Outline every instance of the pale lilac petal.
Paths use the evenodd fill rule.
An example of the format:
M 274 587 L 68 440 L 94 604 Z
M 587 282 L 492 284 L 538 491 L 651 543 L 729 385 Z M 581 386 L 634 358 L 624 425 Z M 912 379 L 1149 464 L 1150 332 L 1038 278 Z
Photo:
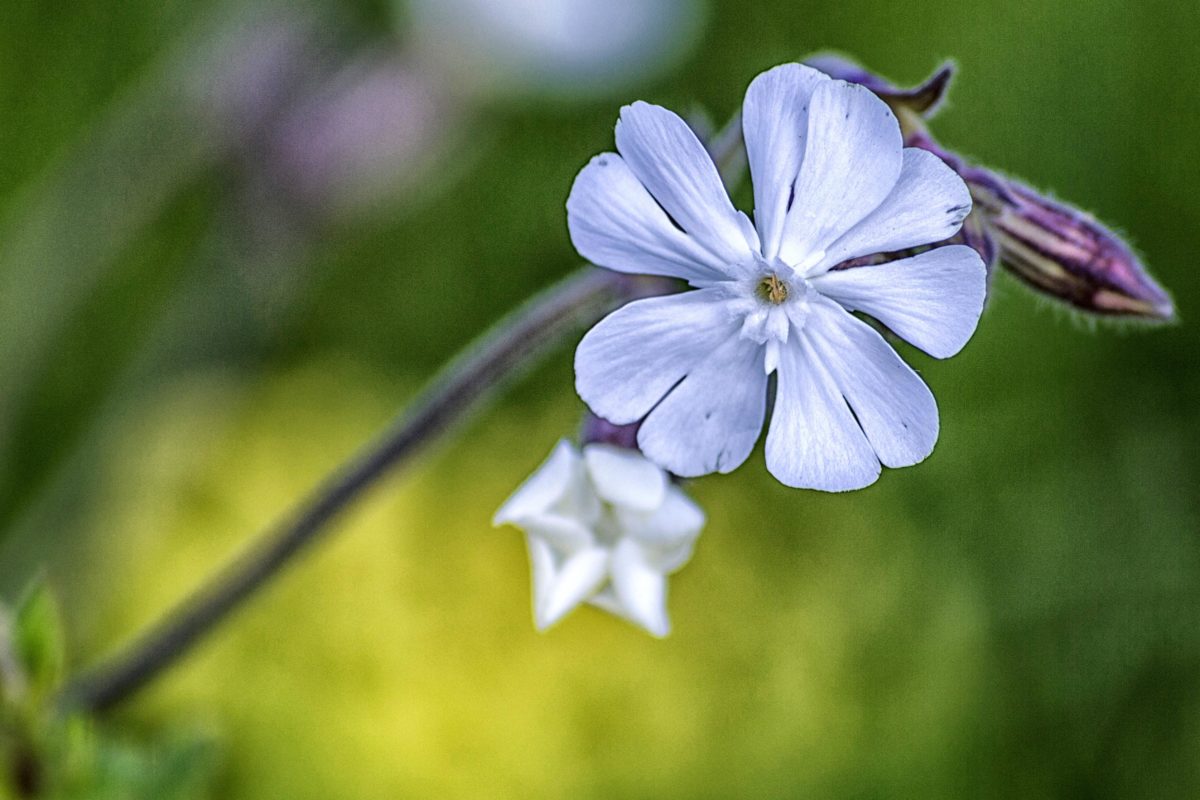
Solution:
M 535 536 L 527 535 L 526 539 L 533 585 L 532 602 L 535 624 L 541 630 L 551 623 L 543 624 L 542 609 L 545 608 L 553 588 L 558 570 L 557 565 L 558 560 L 552 546 L 546 541 Z
M 827 251 L 824 264 L 828 268 L 847 260 L 863 256 L 897 251 L 940 242 L 956 234 L 972 206 L 970 193 L 961 177 L 935 154 L 919 148 L 906 148 L 903 152 L 903 165 L 897 182 L 882 204 L 835 242 Z
M 626 273 L 659 275 L 693 281 L 721 279 L 725 261 L 676 227 L 618 154 L 604 153 L 595 157 L 577 176 L 567 202 L 568 228 L 575 247 L 584 258 L 600 266 Z
M 618 150 L 632 171 L 653 197 L 682 229 L 724 263 L 732 265 L 745 261 L 751 254 L 738 217 L 710 156 L 693 132 L 681 118 L 665 108 L 639 101 L 622 109 L 615 135 Z
M 494 526 L 517 522 L 524 518 L 543 514 L 567 495 L 580 458 L 574 447 L 565 440 L 560 440 L 550 455 L 498 510 L 493 519 Z
M 770 473 L 787 486 L 832 491 L 847 491 L 862 488 L 874 482 L 880 473 L 880 463 L 840 392 L 814 351 L 807 328 L 792 337 L 788 345 L 781 348 L 777 393 L 766 443 L 766 461 Z
M 621 541 L 614 550 L 612 557 L 612 568 L 611 583 L 617 599 L 630 620 L 634 622 L 656 637 L 664 637 L 670 632 L 670 625 L 666 609 L 666 580 L 663 574 L 645 563 L 638 547 L 633 541 L 627 539 Z
M 805 269 L 820 263 L 826 249 L 882 203 L 895 185 L 902 166 L 902 139 L 897 121 L 887 105 L 869 90 L 859 85 L 832 80 L 819 83 L 813 93 L 809 107 L 808 134 L 805 153 L 796 182 L 793 201 L 785 222 L 780 257 L 787 264 Z
M 641 512 L 652 512 L 663 504 L 667 489 L 667 477 L 661 469 L 635 450 L 597 443 L 587 445 L 582 453 L 593 487 L 600 498 L 621 509 L 629 509 Z
M 880 461 L 888 467 L 904 467 L 920 462 L 931 453 L 938 436 L 938 412 L 934 398 L 926 385 L 875 329 L 830 301 L 823 300 L 813 303 L 810 325 L 806 329 L 816 353 L 850 406 Z
M 616 595 L 611 582 L 603 587 L 594 595 L 588 598 L 588 603 L 617 617 L 633 622 L 630 616 Z
M 583 551 L 567 559 L 560 567 L 545 595 L 544 601 L 537 606 L 536 620 L 539 628 L 544 629 L 555 623 L 598 590 L 608 575 L 609 554 L 604 550 L 597 548 Z
M 588 603 L 613 615 L 641 627 L 640 622 L 634 618 L 631 612 L 618 597 L 611 581 L 598 592 L 588 599 Z
M 691 559 L 697 537 L 692 537 L 670 547 L 650 547 L 643 545 L 643 555 L 648 565 L 665 575 L 672 573 L 680 569 Z
M 688 373 L 684 379 L 646 418 L 638 432 L 638 444 L 647 457 L 667 470 L 684 477 L 692 477 L 716 472 L 727 473 L 741 465 L 749 455 L 760 434 L 765 414 L 767 377 L 763 367 L 763 347 L 739 336 L 727 334 L 724 341 Z
M 702 361 L 722 342 L 734 336 L 739 322 L 731 319 L 725 308 L 724 295 L 719 289 L 703 289 L 634 301 L 610 314 L 585 335 L 576 351 L 575 362 L 576 388 L 579 395 L 596 414 L 616 424 L 631 424 L 646 415 L 676 383 Z
M 937 358 L 946 358 L 958 352 L 973 334 L 981 315 L 986 291 L 986 269 L 974 248 L 951 244 L 912 257 L 883 264 L 832 271 L 811 280 L 813 288 L 852 311 L 861 311 L 874 317 L 899 336 Z
M 558 554 L 569 555 L 594 545 L 594 538 L 585 521 L 560 514 L 547 513 L 520 518 L 517 522 L 529 535 L 537 537 L 550 545 Z
M 575 461 L 575 475 L 564 499 L 554 506 L 553 511 L 558 514 L 579 520 L 583 525 L 592 526 L 598 521 L 602 513 L 602 503 L 587 478 L 582 459 Z
M 768 259 L 774 258 L 778 252 L 788 205 L 804 153 L 808 122 L 808 107 L 811 96 L 818 83 L 830 79 L 822 73 L 804 65 L 792 63 L 778 66 L 758 75 L 748 87 L 743 106 L 742 128 L 754 192 L 754 214 L 761 242 L 761 252 Z
M 705 515 L 702 509 L 677 486 L 668 485 L 662 503 L 652 513 L 641 513 L 617 508 L 617 518 L 623 531 L 648 548 L 669 549 L 693 540 L 699 535 L 705 523 Z

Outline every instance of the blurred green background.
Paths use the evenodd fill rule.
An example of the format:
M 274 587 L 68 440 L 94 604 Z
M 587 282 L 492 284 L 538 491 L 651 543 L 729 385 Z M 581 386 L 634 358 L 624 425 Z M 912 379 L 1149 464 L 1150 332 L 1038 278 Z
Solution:
M 1189 322 L 1200 285 L 1199 5 L 1121 0 L 1081 2 L 658 2 L 661 19 L 633 18 L 638 51 L 571 65 L 531 56 L 507 72 L 489 61 L 487 19 L 456 0 L 449 18 L 383 2 L 278 7 L 141 0 L 5 1 L 0 20 L 0 589 L 9 601 L 42 569 L 63 601 L 72 667 L 95 663 L 185 595 L 389 419 L 436 367 L 511 307 L 575 266 L 562 206 L 575 171 L 611 142 L 618 106 L 638 97 L 723 120 L 759 70 L 835 47 L 902 84 L 915 83 L 948 56 L 961 67 L 949 104 L 932 127 L 945 146 L 1081 205 L 1126 233 L 1176 300 L 1183 325 L 1096 327 L 1000 276 L 974 341 L 947 363 L 904 352 L 934 388 L 942 414 L 942 439 L 929 461 L 846 497 L 788 490 L 770 479 L 758 454 L 734 474 L 691 484 L 710 519 L 693 562 L 671 581 L 672 636 L 659 642 L 596 610 L 582 609 L 545 636 L 533 632 L 523 537 L 489 526 L 492 511 L 580 418 L 565 348 L 490 409 L 357 507 L 336 537 L 309 555 L 166 677 L 101 721 L 104 730 L 145 742 L 196 733 L 215 743 L 214 798 L 565 797 L 1194 797 L 1200 794 L 1200 335 Z M 515 4 L 525 20 L 556 13 L 548 0 Z

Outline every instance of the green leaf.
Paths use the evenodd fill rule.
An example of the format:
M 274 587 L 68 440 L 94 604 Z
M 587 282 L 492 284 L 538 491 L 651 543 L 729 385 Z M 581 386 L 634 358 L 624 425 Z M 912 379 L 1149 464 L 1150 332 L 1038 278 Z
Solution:
M 56 800 L 202 800 L 213 796 L 211 790 L 216 765 L 215 748 L 210 739 L 194 734 L 168 734 L 150 742 L 136 742 L 119 735 L 114 737 L 91 721 L 78 718 L 55 731 L 55 738 L 46 749 L 48 767 L 47 796 Z
M 13 636 L 13 644 L 16 655 L 24 669 L 30 692 L 37 698 L 43 698 L 56 689 L 63 676 L 65 656 L 61 615 L 58 602 L 44 581 L 38 580 L 26 593 L 16 609 Z

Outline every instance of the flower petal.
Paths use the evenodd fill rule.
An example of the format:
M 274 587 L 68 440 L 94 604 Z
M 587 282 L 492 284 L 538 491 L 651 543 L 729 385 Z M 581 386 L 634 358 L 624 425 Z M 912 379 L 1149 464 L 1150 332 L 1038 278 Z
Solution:
M 697 538 L 693 537 L 685 540 L 671 547 L 659 548 L 652 548 L 643 546 L 643 556 L 650 567 L 665 575 L 672 573 L 680 569 L 691 559 Z
M 809 325 L 781 348 L 776 399 L 766 443 L 767 469 L 786 486 L 833 491 L 847 491 L 862 488 L 874 482 L 880 473 L 879 461 L 837 387 L 812 347 Z
M 833 80 L 819 83 L 813 92 L 809 107 L 807 144 L 794 189 L 794 199 L 785 221 L 780 257 L 785 263 L 804 270 L 818 263 L 829 246 L 879 206 L 895 185 L 902 166 L 902 139 L 897 121 L 888 106 L 868 89 L 859 85 Z
M 647 514 L 617 508 L 617 518 L 623 532 L 635 539 L 647 549 L 672 549 L 681 544 L 690 543 L 699 535 L 705 523 L 705 515 L 702 509 L 677 486 L 668 484 L 663 502 L 657 509 Z
M 737 324 L 725 310 L 725 294 L 720 289 L 700 289 L 672 295 L 643 299 L 629 303 L 606 317 L 583 337 L 575 356 L 576 389 L 581 398 L 598 415 L 616 424 L 628 424 L 641 419 L 661 400 L 674 385 L 706 357 L 721 342 L 735 335 Z
M 574 246 L 584 258 L 598 265 L 621 272 L 667 276 L 691 281 L 721 279 L 723 260 L 676 227 L 618 154 L 604 153 L 593 158 L 577 176 L 567 201 L 568 227 Z
M 508 523 L 519 523 L 522 519 L 544 513 L 568 494 L 580 456 L 571 444 L 564 439 L 558 442 L 550 455 L 502 505 L 493 517 L 493 525 L 498 526 Z
M 538 628 L 543 630 L 556 622 L 598 590 L 608 575 L 609 555 L 605 550 L 596 548 L 583 551 L 565 561 L 555 575 L 536 611 L 536 621 Z
M 973 334 L 981 315 L 986 292 L 986 270 L 976 250 L 964 245 L 948 245 L 908 258 L 883 264 L 832 271 L 811 280 L 813 288 L 852 311 L 861 311 L 877 319 L 896 334 L 937 358 L 946 358 L 958 352 Z
M 527 535 L 526 539 L 533 585 L 532 602 L 535 624 L 539 629 L 543 629 L 549 622 L 543 625 L 542 609 L 546 606 L 553 588 L 558 570 L 558 561 L 553 548 L 547 541 L 532 535 Z
M 622 540 L 612 553 L 612 570 L 611 581 L 616 597 L 628 618 L 656 637 L 664 637 L 670 632 L 670 625 L 666 609 L 666 579 L 663 574 L 653 569 L 643 560 L 638 546 L 630 540 Z
M 761 345 L 735 335 L 727 338 L 687 375 L 648 416 L 638 431 L 638 445 L 649 459 L 681 477 L 692 477 L 716 472 L 727 473 L 741 465 L 749 455 L 760 434 L 765 414 L 767 376 L 763 368 L 764 351 Z
M 595 539 L 586 523 L 576 518 L 560 514 L 541 514 L 522 518 L 519 523 L 528 535 L 536 537 L 548 543 L 558 555 L 569 556 L 594 545 Z
M 677 224 L 723 263 L 733 265 L 745 261 L 751 253 L 739 219 L 710 156 L 693 132 L 681 118 L 665 108 L 639 101 L 623 108 L 615 132 L 617 148 L 636 177 Z
M 875 329 L 830 301 L 822 299 L 813 303 L 810 323 L 806 330 L 816 353 L 850 406 L 880 461 L 888 467 L 908 466 L 919 462 L 930 454 L 937 440 L 939 424 L 936 402 L 927 386 Z
M 598 443 L 586 445 L 583 451 L 584 462 L 596 493 L 604 500 L 620 509 L 626 508 L 641 512 L 652 512 L 663 504 L 667 487 L 667 477 L 660 468 L 635 450 Z
M 588 598 L 588 603 L 620 618 L 633 622 L 628 613 L 617 597 L 610 582 L 604 586 L 594 595 Z
M 780 65 L 757 76 L 748 87 L 743 105 L 742 128 L 754 192 L 754 215 L 761 241 L 761 252 L 768 260 L 777 256 L 791 194 L 804 153 L 808 127 L 808 107 L 813 91 L 820 82 L 830 80 L 822 73 L 804 65 L 792 63 Z
M 849 259 L 874 254 L 898 251 L 943 241 L 957 233 L 972 206 L 970 193 L 961 177 L 935 154 L 919 148 L 905 148 L 903 152 L 903 163 L 897 183 L 881 205 L 835 242 L 827 251 L 824 263 L 827 269 Z

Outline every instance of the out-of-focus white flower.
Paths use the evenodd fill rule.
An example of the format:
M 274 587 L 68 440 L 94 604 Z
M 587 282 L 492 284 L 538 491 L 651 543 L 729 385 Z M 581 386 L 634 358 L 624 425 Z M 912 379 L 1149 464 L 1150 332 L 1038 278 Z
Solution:
M 624 618 L 660 638 L 668 634 L 670 626 L 666 608 L 666 576 L 686 564 L 705 520 L 703 512 L 659 468 L 635 451 L 604 444 L 586 444 L 581 452 L 565 440 L 560 441 L 548 459 L 497 511 L 493 524 L 512 524 L 525 530 L 533 575 L 533 604 L 536 626 L 543 631 L 585 601 Z
M 474 89 L 508 91 L 543 91 L 560 94 L 574 94 L 608 90 L 635 79 L 642 79 L 664 68 L 681 56 L 695 39 L 704 15 L 695 0 L 410 0 L 409 11 L 413 28 L 412 39 L 424 58 L 437 64 L 440 72 L 453 75 Z
M 696 290 L 632 302 L 606 317 L 583 338 L 575 358 L 577 391 L 595 413 L 619 425 L 640 420 L 638 446 L 652 461 L 683 477 L 731 471 L 747 459 L 765 422 L 768 375 L 778 373 L 776 400 L 766 444 L 767 467 L 785 485 L 835 491 L 858 489 L 875 481 L 881 468 L 913 465 L 931 453 L 938 434 L 938 413 L 932 393 L 874 328 L 850 312 L 864 312 L 936 358 L 954 355 L 972 335 L 983 308 L 986 269 L 973 248 L 949 245 L 887 263 L 850 267 L 852 260 L 941 242 L 956 233 L 972 204 L 964 181 L 933 153 L 903 146 L 899 125 L 887 105 L 867 89 L 794 63 L 767 70 L 752 82 L 743 105 L 743 131 L 754 188 L 755 223 L 733 207 L 708 152 L 682 119 L 666 109 L 641 102 L 623 108 L 616 130 L 617 153 L 599 154 L 579 173 L 567 203 L 570 234 L 580 254 L 599 265 L 624 272 L 671 276 L 688 281 Z

